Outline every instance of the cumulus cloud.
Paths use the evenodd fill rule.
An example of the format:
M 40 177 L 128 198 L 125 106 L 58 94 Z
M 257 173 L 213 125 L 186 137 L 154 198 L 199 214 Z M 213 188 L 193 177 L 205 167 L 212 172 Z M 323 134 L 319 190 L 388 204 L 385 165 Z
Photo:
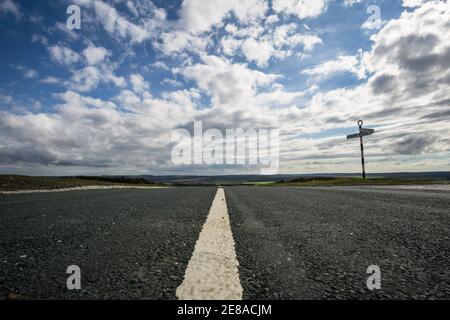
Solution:
M 67 47 L 58 45 L 54 45 L 48 48 L 48 51 L 49 49 L 51 59 L 55 62 L 62 65 L 69 66 L 76 63 L 80 60 L 80 55 L 71 49 Z
M 144 79 L 142 75 L 138 74 L 132 74 L 130 77 L 130 81 L 132 85 L 134 91 L 138 93 L 142 93 L 148 90 L 149 89 L 149 85 Z
M 167 143 L 170 139 L 170 130 L 185 121 L 185 115 L 191 111 L 189 106 L 179 105 L 171 100 L 150 100 L 142 101 L 142 108 L 136 110 L 132 113 L 123 112 L 117 105 L 111 102 L 79 95 L 74 92 L 69 91 L 55 96 L 62 101 L 56 108 L 56 112 L 51 114 L 28 114 L 20 116 L 8 112 L 0 111 L 0 129 L 4 138 L 0 143 L 0 159 L 3 165 L 24 164 L 37 164 L 53 167 L 61 166 L 65 167 L 102 168 L 106 170 L 119 167 L 126 171 L 146 170 L 167 165 L 168 154 Z
M 121 76 L 117 76 L 114 72 L 115 65 L 106 60 L 110 53 L 105 47 L 97 47 L 91 43 L 82 52 L 82 56 L 70 48 L 62 45 L 55 45 L 48 47 L 50 55 L 50 59 L 54 62 L 66 68 L 72 75 L 69 80 L 61 81 L 63 85 L 71 90 L 82 92 L 88 92 L 97 88 L 100 83 L 106 84 L 111 83 L 118 87 L 123 87 L 127 84 L 125 78 Z M 56 77 L 50 76 L 43 80 L 44 83 L 50 84 L 55 83 Z
M 247 22 L 253 20 L 263 17 L 268 9 L 267 1 L 263 0 L 250 0 L 246 1 L 232 0 L 212 0 L 208 1 L 196 0 L 185 0 L 182 5 L 180 15 L 182 19 L 181 22 L 186 29 L 190 32 L 195 33 L 208 31 L 214 26 L 221 24 L 225 17 L 232 12 L 241 21 Z
M 359 3 L 361 3 L 367 0 L 345 0 L 344 3 L 344 5 L 349 7 Z
M 5 15 L 9 14 L 13 15 L 16 19 L 19 19 L 23 17 L 23 14 L 20 8 L 20 5 L 14 1 L 10 0 L 3 0 L 1 1 L 0 2 L 0 15 L 5 13 Z
M 328 0 L 273 0 L 272 5 L 273 10 L 278 13 L 283 13 L 295 15 L 300 19 L 316 17 L 324 12 L 326 8 Z
M 93 10 L 96 18 L 92 21 L 98 21 L 111 36 L 120 40 L 129 39 L 134 44 L 138 44 L 151 38 L 155 32 L 166 19 L 165 11 L 157 7 L 150 1 L 139 1 L 135 11 L 139 16 L 136 22 L 131 21 L 118 12 L 116 8 L 108 3 L 97 0 L 76 0 L 75 3 Z M 132 4 L 128 4 L 128 9 L 133 8 Z
M 241 104 L 254 95 L 258 87 L 270 85 L 278 76 L 272 75 L 249 69 L 245 65 L 228 63 L 228 61 L 215 56 L 203 56 L 203 63 L 201 63 L 182 69 L 181 74 L 185 77 L 196 81 L 200 89 L 207 91 L 212 97 L 215 104 L 227 105 L 232 104 Z
M 421 6 L 425 1 L 423 0 L 403 0 L 403 5 L 404 7 L 408 7 L 412 8 Z
M 449 83 L 447 79 L 450 73 L 450 67 L 447 62 L 450 56 L 450 38 L 449 25 L 445 17 L 450 13 L 450 5 L 446 2 L 434 3 L 430 2 L 413 12 L 403 13 L 400 18 L 391 22 L 372 38 L 375 44 L 371 53 L 365 56 L 365 63 L 369 71 L 374 74 L 370 82 L 374 91 L 379 90 L 379 85 L 389 82 L 391 90 L 387 91 L 388 95 L 396 101 L 402 101 L 419 96 L 430 99 L 427 95 L 431 93 L 436 97 L 446 95 L 445 91 Z
M 326 78 L 338 73 L 347 72 L 355 75 L 359 79 L 363 79 L 366 77 L 364 68 L 360 64 L 361 58 L 359 54 L 358 56 L 339 56 L 336 60 L 328 61 L 322 63 L 318 65 L 308 69 L 303 69 L 302 73 L 313 77 L 314 79 L 319 80 Z
M 417 155 L 425 152 L 428 150 L 432 149 L 434 143 L 436 138 L 432 136 L 423 135 L 411 134 L 407 136 L 400 139 L 394 143 L 393 148 L 394 152 L 404 155 Z
M 449 53 L 450 27 L 444 18 L 450 11 L 449 5 L 443 2 L 437 3 L 429 3 L 424 5 L 413 12 L 406 12 L 398 19 L 391 21 L 378 33 L 372 37 L 373 45 L 371 50 L 362 54 L 361 65 L 369 75 L 366 83 L 351 89 L 338 89 L 316 95 L 310 105 L 311 113 L 315 111 L 320 114 L 319 110 L 323 110 L 325 119 L 333 113 L 333 119 L 349 119 L 354 120 L 360 117 L 377 120 L 377 123 L 388 123 L 394 118 L 398 121 L 416 121 L 426 114 L 436 112 L 444 107 L 440 102 L 445 101 L 450 97 L 448 92 L 450 67 L 447 63 Z M 327 74 L 335 70 L 342 70 L 343 65 L 334 63 L 326 63 L 305 72 L 314 75 Z M 350 61 L 344 69 L 351 70 L 353 64 L 352 59 L 341 59 Z M 363 106 L 356 114 L 354 106 Z
M 273 46 L 269 42 L 265 41 L 258 42 L 255 39 L 249 38 L 242 43 L 242 50 L 248 61 L 252 61 L 256 62 L 260 66 L 266 66 L 269 60 L 273 54 L 274 50 Z
M 83 50 L 83 54 L 87 61 L 89 65 L 95 65 L 103 61 L 109 55 L 108 50 L 102 47 L 95 47 L 94 45 L 90 45 L 85 49 Z
M 0 103 L 2 103 L 4 105 L 8 105 L 12 103 L 14 99 L 9 95 L 6 95 L 0 94 Z
M 108 84 L 111 83 L 118 87 L 123 87 L 126 85 L 126 81 L 124 77 L 119 76 L 115 75 L 113 70 L 109 64 L 103 64 L 99 66 L 86 66 L 80 69 L 74 70 L 72 76 L 69 81 L 65 83 L 68 88 L 81 92 L 88 92 L 93 90 L 97 88 L 100 83 Z
M 225 28 L 231 35 L 221 38 L 221 47 L 225 55 L 232 56 L 241 53 L 244 58 L 249 62 L 254 62 L 259 67 L 264 67 L 268 65 L 269 61 L 273 58 L 282 60 L 295 54 L 300 56 L 300 52 L 309 53 L 313 51 L 316 46 L 322 43 L 321 39 L 315 35 L 299 33 L 296 25 L 292 23 L 265 30 L 260 27 L 250 27 L 239 29 L 233 25 L 227 25 Z
M 189 50 L 189 52 L 199 54 L 205 51 L 206 47 L 210 44 L 210 39 L 203 37 L 193 35 L 183 30 L 176 30 L 174 31 L 162 33 L 160 37 L 162 43 L 158 43 L 154 45 L 166 55 L 172 55 L 177 54 L 185 50 Z
M 38 77 L 39 75 L 37 71 L 31 68 L 26 67 L 21 65 L 15 65 L 14 67 L 20 71 L 22 72 L 24 78 L 27 79 L 34 79 Z
M 302 46 L 305 52 L 311 52 L 315 46 L 321 43 L 321 39 L 313 34 L 301 34 L 294 23 L 278 26 L 274 29 L 268 25 L 281 20 L 275 15 L 267 16 L 270 8 L 268 0 L 249 0 L 244 2 L 237 0 L 213 0 L 209 1 L 193 0 L 184 0 L 179 10 L 180 19 L 176 21 L 167 20 L 165 11 L 156 7 L 151 1 L 127 1 L 126 6 L 131 15 L 124 15 L 109 3 L 96 0 L 76 0 L 78 4 L 91 9 L 87 14 L 87 23 L 100 23 L 110 36 L 120 42 L 129 39 L 132 44 L 139 44 L 145 41 L 151 41 L 152 46 L 164 54 L 174 57 L 185 52 L 196 55 L 206 54 L 214 45 L 214 38 L 210 33 L 214 27 L 224 27 L 230 35 L 223 37 L 220 41 L 225 53 L 230 56 L 237 51 L 250 62 L 254 62 L 260 67 L 265 67 L 271 58 L 284 59 L 293 55 L 293 49 Z M 287 5 L 294 15 L 313 17 L 326 8 L 326 1 L 283 1 L 276 7 L 283 11 Z M 238 26 L 231 24 L 224 25 L 226 20 L 232 17 Z M 304 14 L 298 14 L 297 10 L 301 10 Z

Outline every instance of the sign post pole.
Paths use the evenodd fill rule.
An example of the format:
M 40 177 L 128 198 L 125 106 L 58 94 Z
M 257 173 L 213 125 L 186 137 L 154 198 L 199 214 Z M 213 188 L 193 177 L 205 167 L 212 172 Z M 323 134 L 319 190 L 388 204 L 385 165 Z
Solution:
M 362 130 L 363 121 L 361 119 L 358 123 L 360 131 L 360 141 L 361 151 L 362 169 L 362 175 L 363 179 L 366 179 L 365 163 L 364 152 L 364 148 Z
M 364 141 L 363 137 L 372 135 L 376 132 L 374 131 L 376 130 L 372 129 L 363 128 L 363 124 L 364 124 L 362 120 L 358 121 L 359 132 L 354 134 L 348 135 L 347 138 L 348 140 L 358 138 L 359 136 L 360 140 L 361 155 L 362 167 L 362 175 L 363 179 L 366 179 L 365 161 L 364 150 Z

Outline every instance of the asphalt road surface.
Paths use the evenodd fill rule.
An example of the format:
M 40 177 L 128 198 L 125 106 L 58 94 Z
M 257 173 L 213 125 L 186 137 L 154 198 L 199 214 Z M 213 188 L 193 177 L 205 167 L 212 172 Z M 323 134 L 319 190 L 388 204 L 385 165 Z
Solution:
M 450 299 L 450 193 L 446 191 L 337 188 L 246 187 L 225 187 L 226 201 L 230 223 L 215 225 L 227 217 L 217 207 L 213 216 L 209 212 L 217 191 L 215 187 L 195 187 L 143 190 L 84 191 L 36 194 L 0 195 L 0 298 L 13 299 L 177 299 L 176 290 L 183 281 L 188 264 L 194 269 L 196 265 L 208 266 L 203 250 L 209 250 L 208 241 L 215 242 L 214 233 L 205 231 L 201 246 L 196 246 L 201 230 L 224 230 L 224 234 L 232 233 L 243 299 Z M 68 291 L 66 285 L 68 265 L 79 265 L 82 275 L 82 290 Z M 370 291 L 366 285 L 367 269 L 371 265 L 378 265 L 381 271 L 381 290 Z M 192 259 L 195 247 L 199 258 Z
M 175 291 L 181 282 L 196 241 L 207 216 L 216 188 L 176 188 L 172 189 L 91 191 L 12 195 L 0 195 L 0 297 L 21 299 L 175 299 Z M 69 265 L 77 265 L 81 268 L 82 289 L 78 291 L 67 291 L 66 281 L 68 277 L 66 270 Z
M 329 189 L 271 188 L 238 187 L 226 189 L 229 209 L 245 299 L 438 299 L 450 299 L 450 192 L 386 190 Z M 381 290 L 371 291 L 367 289 L 367 269 L 372 264 L 381 268 Z

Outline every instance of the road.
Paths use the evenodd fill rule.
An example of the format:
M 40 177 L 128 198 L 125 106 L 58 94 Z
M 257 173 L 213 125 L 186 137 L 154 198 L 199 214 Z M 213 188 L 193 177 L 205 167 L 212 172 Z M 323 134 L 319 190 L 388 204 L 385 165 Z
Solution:
M 450 298 L 450 193 L 442 192 L 390 190 L 363 190 L 340 188 L 321 188 L 317 189 L 236 187 L 227 189 L 229 211 L 236 247 L 245 299 L 403 299 Z M 381 290 L 372 292 L 366 288 L 367 268 L 371 265 L 378 265 L 381 270 Z
M 226 240 L 227 259 L 234 261 L 220 278 L 226 288 L 236 265 L 243 299 L 450 299 L 450 193 L 446 191 L 338 188 L 243 187 L 226 187 L 221 194 L 215 187 L 195 187 L 143 190 L 121 190 L 87 191 L 35 194 L 0 195 L 0 298 L 20 299 L 176 299 L 187 270 L 191 270 L 182 291 L 201 293 L 195 281 L 190 281 L 197 267 L 207 268 L 221 262 L 221 253 L 208 252 L 223 245 L 222 237 Z M 66 287 L 66 267 L 77 264 L 82 269 L 82 290 L 69 292 Z M 366 285 L 367 269 L 371 265 L 378 265 L 381 271 L 381 290 L 370 291 Z M 208 264 L 208 254 L 217 256 Z M 217 206 L 212 210 L 213 199 Z

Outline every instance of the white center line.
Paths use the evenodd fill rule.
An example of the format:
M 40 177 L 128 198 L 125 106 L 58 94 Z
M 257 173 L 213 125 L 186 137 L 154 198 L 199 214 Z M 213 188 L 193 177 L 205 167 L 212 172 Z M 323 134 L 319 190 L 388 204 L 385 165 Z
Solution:
M 238 267 L 239 263 L 236 257 L 235 246 L 232 234 L 225 196 L 224 188 L 219 188 L 214 199 L 208 216 L 195 247 L 194 252 L 186 270 L 183 283 L 176 289 L 176 296 L 181 300 L 242 300 L 243 289 L 240 282 Z

